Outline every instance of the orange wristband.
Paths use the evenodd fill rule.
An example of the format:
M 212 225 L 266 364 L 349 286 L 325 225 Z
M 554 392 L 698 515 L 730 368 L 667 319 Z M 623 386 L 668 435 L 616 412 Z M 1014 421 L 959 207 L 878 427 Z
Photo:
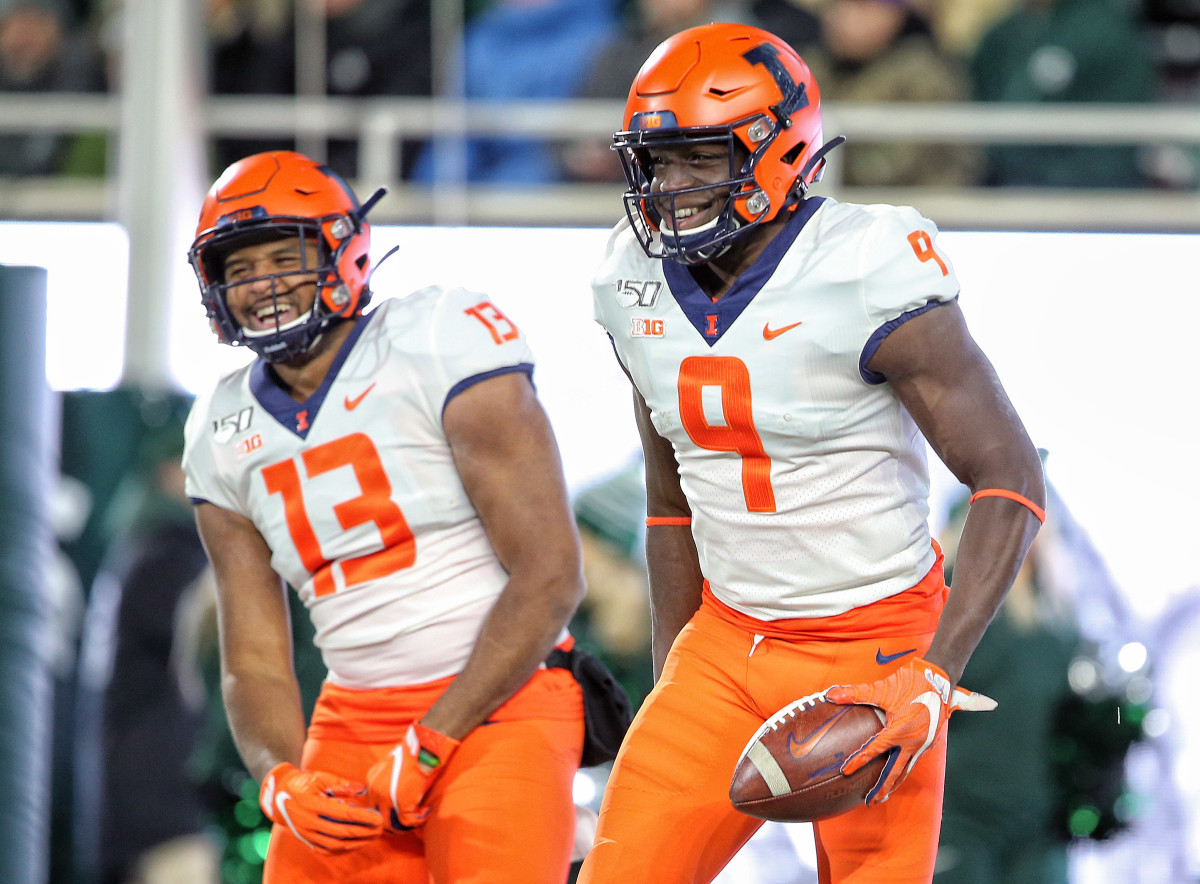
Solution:
M 647 517 L 645 523 L 647 527 L 658 526 L 689 526 L 691 523 L 691 517 Z
M 1045 511 L 1027 498 L 1015 492 L 1004 489 L 990 488 L 992 489 L 983 489 L 974 493 L 969 500 L 969 504 L 973 504 L 978 499 L 988 497 L 999 497 L 1009 499 L 1021 504 L 1026 507 L 1044 524 L 1045 520 Z

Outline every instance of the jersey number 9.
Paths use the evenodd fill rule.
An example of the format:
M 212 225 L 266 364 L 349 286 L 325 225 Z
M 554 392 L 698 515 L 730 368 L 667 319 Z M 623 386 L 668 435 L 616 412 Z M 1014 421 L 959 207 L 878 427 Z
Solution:
M 680 366 L 678 381 L 680 417 L 684 428 L 693 443 L 706 450 L 739 454 L 742 462 L 741 473 L 744 498 L 749 512 L 776 513 L 776 504 L 771 481 L 771 463 L 753 421 L 749 372 L 744 362 L 735 357 L 692 356 L 684 359 Z M 708 422 L 703 407 L 702 392 L 705 387 L 719 387 L 724 426 L 714 426 Z

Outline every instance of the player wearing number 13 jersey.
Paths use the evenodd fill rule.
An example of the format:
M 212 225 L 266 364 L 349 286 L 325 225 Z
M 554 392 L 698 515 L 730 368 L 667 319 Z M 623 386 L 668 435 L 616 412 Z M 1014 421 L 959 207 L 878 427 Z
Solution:
M 581 691 L 569 670 L 541 665 L 554 647 L 571 647 L 565 625 L 581 597 L 580 554 L 554 439 L 530 382 L 533 358 L 519 329 L 485 295 L 434 286 L 362 314 L 370 295 L 367 212 L 337 175 L 297 153 L 271 152 L 237 162 L 216 182 L 206 199 L 191 256 L 211 322 L 222 341 L 251 348 L 260 359 L 221 380 L 211 394 L 198 398 L 187 427 L 186 484 L 218 582 L 224 698 L 237 745 L 248 768 L 262 782 L 260 805 L 274 824 L 264 878 L 266 882 L 555 882 L 564 881 L 574 844 L 572 786 L 583 738 Z M 284 582 L 295 588 L 310 612 L 328 676 L 306 733 L 293 673 Z
M 719 24 L 685 30 L 659 45 L 636 76 L 614 144 L 626 169 L 626 220 L 616 227 L 594 281 L 595 312 L 631 382 L 645 457 L 648 506 L 647 548 L 657 681 L 621 748 L 606 790 L 595 843 L 579 878 L 587 884 L 648 880 L 670 884 L 709 882 L 762 822 L 736 811 L 727 799 L 731 775 L 746 742 L 777 709 L 826 688 L 832 702 L 874 704 L 886 714 L 885 730 L 840 766 L 847 773 L 883 752 L 891 758 L 865 806 L 814 825 L 822 883 L 914 884 L 931 880 L 941 808 L 945 723 L 952 709 L 986 709 L 991 701 L 954 686 L 970 654 L 1010 585 L 1038 528 L 1044 491 L 1038 456 L 985 356 L 970 337 L 958 305 L 958 282 L 932 223 L 910 208 L 845 204 L 808 195 L 838 139 L 823 145 L 819 89 L 802 59 L 780 39 L 753 27 Z M 979 499 L 964 529 L 954 591 L 945 588 L 940 554 L 929 535 L 926 441 Z

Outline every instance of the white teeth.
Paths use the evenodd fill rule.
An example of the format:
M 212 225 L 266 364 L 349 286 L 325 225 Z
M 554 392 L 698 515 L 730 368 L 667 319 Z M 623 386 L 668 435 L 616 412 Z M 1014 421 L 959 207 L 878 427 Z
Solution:
M 686 208 L 684 209 L 677 209 L 674 216 L 676 220 L 682 220 L 700 213 L 700 208 Z

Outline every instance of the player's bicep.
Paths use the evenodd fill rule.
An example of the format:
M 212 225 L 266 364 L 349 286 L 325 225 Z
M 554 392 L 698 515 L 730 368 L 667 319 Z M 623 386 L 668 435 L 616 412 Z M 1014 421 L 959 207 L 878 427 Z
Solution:
M 477 511 L 500 562 L 509 572 L 539 573 L 550 570 L 570 574 L 581 570 L 575 524 L 563 476 L 560 455 L 551 426 L 525 372 L 511 372 L 480 381 L 454 396 L 443 411 L 443 425 L 462 484 Z
M 647 493 L 647 515 L 651 517 L 689 517 L 692 512 L 680 485 L 678 464 L 672 444 L 658 433 L 652 421 L 649 409 L 644 399 L 635 387 L 633 391 L 635 418 L 645 457 L 645 474 Z
M 989 360 L 970 335 L 958 304 L 949 302 L 915 317 L 889 332 L 866 366 L 886 378 L 941 460 L 967 487 L 1010 487 L 1013 476 L 1041 472 L 1037 455 L 1022 423 Z
M 216 582 L 223 661 L 228 669 L 254 669 L 274 672 L 289 671 L 292 664 L 290 623 L 285 588 L 280 578 L 270 567 L 271 551 L 250 519 L 210 503 L 199 503 L 195 508 L 197 528 L 212 565 Z

